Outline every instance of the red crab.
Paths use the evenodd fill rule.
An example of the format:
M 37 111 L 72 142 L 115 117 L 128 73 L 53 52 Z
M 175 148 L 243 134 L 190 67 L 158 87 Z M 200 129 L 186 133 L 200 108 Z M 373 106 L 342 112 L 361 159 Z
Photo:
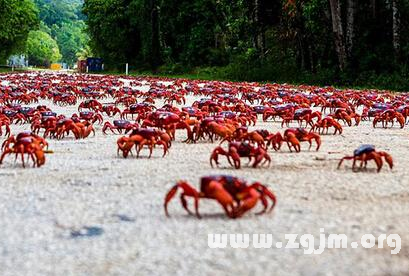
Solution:
M 246 141 L 247 142 L 230 142 L 228 145 L 228 151 L 224 150 L 223 148 L 219 146 L 214 149 L 211 155 L 210 159 L 210 163 L 213 168 L 213 161 L 215 161 L 216 165 L 219 165 L 218 158 L 219 155 L 223 155 L 226 156 L 229 163 L 237 169 L 240 169 L 241 165 L 240 157 L 248 157 L 250 162 L 254 158 L 253 168 L 255 168 L 264 160 L 263 164 L 267 163 L 269 165 L 271 162 L 271 158 L 265 149 L 261 147 L 256 147 Z M 232 163 L 231 158 L 233 161 Z
M 323 119 L 316 122 L 311 129 L 311 131 L 315 131 L 316 130 L 322 134 L 326 131 L 326 134 L 328 134 L 329 127 L 334 127 L 335 131 L 334 132 L 334 136 L 337 132 L 340 134 L 342 134 L 343 130 L 342 126 L 332 117 L 329 116 L 324 118 Z
M 0 163 L 1 165 L 6 155 L 15 154 L 17 159 L 20 154 L 23 166 L 25 168 L 24 154 L 27 154 L 33 160 L 34 166 L 41 167 L 45 162 L 45 155 L 44 147 L 48 147 L 48 143 L 41 137 L 35 134 L 28 132 L 22 132 L 15 137 L 13 135 L 3 142 L 2 147 L 3 152 L 0 158 Z M 9 146 L 12 145 L 12 147 Z
M 264 137 L 266 137 L 270 134 L 268 133 L 265 135 L 266 130 L 257 130 L 249 132 L 247 127 L 238 127 L 233 132 L 231 137 L 227 137 L 223 139 L 220 143 L 221 144 L 225 141 L 231 141 L 231 140 L 243 142 L 241 141 L 249 141 L 256 144 L 260 147 L 265 148 L 265 142 Z
M 147 103 L 134 103 L 136 104 L 132 104 L 122 112 L 121 117 L 123 119 L 127 119 L 129 114 L 130 114 L 132 118 L 132 120 L 134 115 L 138 115 L 143 114 L 149 112 L 150 112 L 155 109 L 156 109 L 155 106 L 152 105 Z
M 389 122 L 393 127 L 394 121 L 395 118 L 398 123 L 399 123 L 401 128 L 404 128 L 405 124 L 405 119 L 403 115 L 393 109 L 387 109 L 375 117 L 373 123 L 373 127 L 375 128 L 378 122 L 382 122 L 382 124 L 383 128 L 387 128 Z
M 343 108 L 338 108 L 333 115 L 334 119 L 339 120 L 341 120 L 349 126 L 352 126 L 352 119 L 355 119 L 355 125 L 358 126 L 361 119 L 361 116 L 355 113 L 354 113 L 350 110 Z
M 0 136 L 2 136 L 3 132 L 2 127 L 4 127 L 5 131 L 5 136 L 10 136 L 10 119 L 4 116 L 5 117 L 0 116 Z
M 126 136 L 122 137 L 117 140 L 117 144 L 118 148 L 117 152 L 122 151 L 124 159 L 125 158 L 127 158 L 128 154 L 132 152 L 132 148 L 135 146 L 137 154 L 137 158 L 139 157 L 139 153 L 146 144 L 148 146 L 150 153 L 148 159 L 152 156 L 154 146 L 157 145 L 162 145 L 163 147 L 163 156 L 161 157 L 164 157 L 168 151 L 167 143 L 163 140 L 159 140 L 155 138 L 149 139 L 147 139 L 140 135 L 132 135 L 128 137 Z
M 168 204 L 175 195 L 179 188 L 183 191 L 180 197 L 183 208 L 190 214 L 193 214 L 188 208 L 186 197 L 193 197 L 194 199 L 195 213 L 198 218 L 201 218 L 199 211 L 199 199 L 204 198 L 216 200 L 223 208 L 227 216 L 231 218 L 238 218 L 242 216 L 247 212 L 255 207 L 259 199 L 263 205 L 263 210 L 256 214 L 262 214 L 266 212 L 269 204 L 268 199 L 272 200 L 272 204 L 269 209 L 268 212 L 272 211 L 277 202 L 275 195 L 265 186 L 259 182 L 255 182 L 250 185 L 244 180 L 231 176 L 223 175 L 201 177 L 200 190 L 199 192 L 186 181 L 180 181 L 170 189 L 165 198 L 164 207 L 166 216 L 169 216 L 168 209 Z
M 83 108 L 84 109 L 90 109 L 94 111 L 98 111 L 102 110 L 102 104 L 96 100 L 93 99 L 87 100 L 79 104 L 78 111 L 81 112 Z
M 119 108 L 115 106 L 115 104 L 113 103 L 111 104 L 104 104 L 102 108 L 101 112 L 106 114 L 107 116 L 112 117 L 116 115 L 117 114 L 121 114 L 121 112 Z
M 362 145 L 355 150 L 352 156 L 346 156 L 341 159 L 338 165 L 338 169 L 339 169 L 344 160 L 353 160 L 353 161 L 352 169 L 354 170 L 356 161 L 361 161 L 360 166 L 361 169 L 364 166 L 366 169 L 367 161 L 372 160 L 374 160 L 377 166 L 377 171 L 378 173 L 381 169 L 383 165 L 382 156 L 388 164 L 391 170 L 393 167 L 393 160 L 391 156 L 387 153 L 383 151 L 376 151 L 374 146 L 365 144 L 366 145 Z
M 268 143 L 267 142 L 268 147 L 271 144 L 276 151 L 280 149 L 283 142 L 286 142 L 290 151 L 294 148 L 296 152 L 300 152 L 301 149 L 300 142 L 305 142 L 305 141 L 309 143 L 309 149 L 311 149 L 313 139 L 317 145 L 316 150 L 318 151 L 320 147 L 321 143 L 321 138 L 319 134 L 311 131 L 309 132 L 303 128 L 290 128 L 285 131 L 283 136 L 278 131 L 276 134 L 272 134 L 267 137 Z
M 294 140 L 292 135 L 290 134 L 294 134 L 295 138 L 300 142 L 308 142 L 309 144 L 309 149 L 311 149 L 312 145 L 312 141 L 313 139 L 316 143 L 316 151 L 318 151 L 321 145 L 321 138 L 319 134 L 314 132 L 308 132 L 306 129 L 302 128 L 289 128 L 291 129 L 287 129 L 284 133 L 284 137 L 288 144 L 290 140 Z M 300 150 L 300 147 L 297 148 Z M 290 151 L 291 149 L 289 145 Z
M 125 131 L 125 134 L 134 129 L 139 127 L 139 124 L 135 123 L 131 123 L 130 121 L 126 120 L 115 120 L 113 121 L 113 125 L 109 122 L 105 122 L 105 123 L 102 130 L 105 135 L 108 129 L 111 130 L 112 133 L 115 133 L 114 130 L 117 130 L 119 134 L 122 134 L 122 131 Z
M 76 122 L 81 122 L 79 121 L 84 120 L 93 124 L 96 122 L 101 125 L 103 122 L 103 118 L 101 114 L 90 111 L 82 111 L 79 113 L 79 117 L 77 114 L 73 114 L 71 118 L 72 119 Z

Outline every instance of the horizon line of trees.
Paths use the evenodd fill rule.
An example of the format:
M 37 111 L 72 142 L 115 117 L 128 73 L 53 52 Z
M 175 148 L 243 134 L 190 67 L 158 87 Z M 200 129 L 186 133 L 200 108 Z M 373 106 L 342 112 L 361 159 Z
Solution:
M 62 0 L 0 0 L 0 62 L 4 62 L 12 54 L 28 53 L 34 63 L 45 64 L 58 60 L 73 64 L 79 55 L 86 56 L 92 53 L 103 58 L 108 69 L 117 69 L 127 62 L 134 69 L 168 73 L 182 73 L 202 70 L 217 78 L 258 81 L 264 80 L 349 85 L 378 85 L 401 90 L 409 88 L 409 0 L 238 0 L 234 1 L 222 0 Z
M 76 63 L 77 58 L 84 53 L 90 51 L 87 46 L 88 42 L 88 37 L 85 31 L 84 15 L 82 13 L 83 0 L 0 0 L 0 45 L 0 64 L 5 62 L 11 55 L 25 55 L 28 59 L 30 65 L 49 67 L 50 63 L 60 62 L 65 63 L 71 66 Z
M 242 0 L 233 1 L 219 0 L 84 0 L 83 14 L 85 14 L 91 49 L 99 56 L 104 58 L 106 65 L 112 69 L 127 62 L 136 68 L 157 71 L 181 72 L 191 70 L 197 67 L 217 67 L 216 71 L 234 79 L 255 80 L 289 80 L 302 81 L 302 78 L 345 83 L 385 76 L 389 77 L 397 74 L 400 79 L 409 72 L 409 5 L 408 0 Z

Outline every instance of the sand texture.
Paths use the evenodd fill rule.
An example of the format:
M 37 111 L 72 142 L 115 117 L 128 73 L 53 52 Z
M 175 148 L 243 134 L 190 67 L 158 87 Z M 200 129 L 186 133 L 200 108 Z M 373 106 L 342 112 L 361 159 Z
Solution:
M 371 122 L 365 121 L 357 127 L 345 127 L 342 135 L 323 135 L 321 149 L 308 151 L 308 145 L 303 143 L 301 153 L 290 153 L 285 144 L 279 152 L 269 150 L 272 160 L 271 167 L 254 169 L 245 165 L 241 170 L 232 169 L 223 157 L 219 168 L 211 168 L 209 162 L 210 152 L 219 144 L 201 141 L 195 144 L 185 144 L 186 132 L 179 131 L 168 155 L 162 159 L 162 150 L 157 147 L 151 159 L 147 158 L 148 150 L 143 150 L 141 158 L 130 157 L 125 159 L 116 155 L 116 141 L 120 135 L 102 135 L 101 125 L 95 125 L 97 136 L 77 141 L 71 136 L 62 140 L 48 139 L 53 154 L 48 154 L 44 167 L 23 169 L 19 159 L 15 164 L 13 156 L 7 157 L 0 169 L 0 275 L 409 275 L 409 141 L 408 128 L 373 129 Z M 256 217 L 255 210 L 236 220 L 227 219 L 221 207 L 215 201 L 205 200 L 200 201 L 201 220 L 188 215 L 183 209 L 177 196 L 168 206 L 172 218 L 165 218 L 163 207 L 164 196 L 177 180 L 183 179 L 198 187 L 200 177 L 211 174 L 229 174 L 245 178 L 250 182 L 257 180 L 267 185 L 277 196 L 278 204 L 271 214 Z M 402 249 L 398 255 L 390 255 L 391 248 L 326 249 L 321 255 L 304 255 L 303 249 L 231 249 L 210 249 L 207 244 L 207 235 L 213 233 L 272 233 L 275 241 L 285 242 L 284 235 L 288 233 L 313 234 L 317 239 L 323 227 L 326 234 L 345 233 L 350 241 L 359 241 L 363 234 L 399 234 L 402 240 Z M 369 163 L 368 171 L 352 172 L 350 161 L 337 170 L 338 160 L 362 144 L 374 144 L 380 150 L 385 150 L 393 156 L 396 165 L 392 171 L 385 165 L 380 173 L 376 173 L 374 163 Z M 42 101 L 57 113 L 69 116 L 77 110 L 77 106 L 59 107 L 48 101 Z M 274 132 L 283 130 L 279 122 L 259 122 L 253 129 L 264 128 Z M 14 134 L 30 128 L 27 124 L 11 126 Z M 198 98 L 188 96 L 188 105 Z M 158 100 L 155 106 L 160 106 L 164 103 Z M 113 118 L 103 117 L 111 122 Z

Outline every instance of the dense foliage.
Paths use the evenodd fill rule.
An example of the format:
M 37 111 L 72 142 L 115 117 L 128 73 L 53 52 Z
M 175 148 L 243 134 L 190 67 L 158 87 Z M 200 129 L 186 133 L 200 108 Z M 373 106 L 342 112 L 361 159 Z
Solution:
M 84 31 L 85 27 L 81 10 L 82 8 L 82 0 L 34 0 L 39 9 L 39 16 L 44 25 L 48 27 L 48 33 L 57 43 L 62 56 L 61 61 L 70 65 L 73 65 L 77 59 L 77 55 L 87 46 L 87 36 Z
M 4 63 L 7 58 L 12 54 L 17 53 L 24 50 L 25 45 L 29 31 L 38 27 L 38 20 L 37 16 L 38 12 L 35 6 L 31 0 L 0 0 L 0 64 Z
M 328 84 L 377 86 L 401 90 L 409 88 L 409 0 L 253 0 L 247 1 L 207 0 L 8 0 L 0 0 L 0 61 L 4 61 L 10 54 L 22 52 L 30 30 L 37 29 L 41 20 L 39 34 L 47 33 L 57 44 L 62 57 L 60 61 L 73 65 L 78 56 L 96 55 L 105 59 L 106 68 L 113 69 L 123 68 L 125 63 L 129 63 L 133 69 L 158 71 L 164 73 L 179 73 L 205 71 L 217 78 L 260 81 L 265 80 L 284 82 L 306 82 L 324 85 Z
M 87 17 L 88 30 L 91 40 L 91 48 L 99 55 L 103 57 L 111 68 L 128 62 L 137 67 L 157 69 L 168 72 L 188 71 L 198 67 L 213 67 L 212 72 L 218 75 L 236 79 L 256 80 L 307 81 L 323 84 L 366 84 L 383 79 L 379 84 L 399 81 L 399 89 L 406 85 L 405 78 L 409 71 L 409 23 L 409 0 L 272 0 L 232 1 L 218 0 L 85 0 L 83 12 Z
M 41 31 L 30 31 L 27 41 L 27 55 L 31 65 L 48 67 L 51 63 L 59 61 L 61 57 L 58 46 L 56 42 L 50 35 L 45 32 Z
M 88 47 L 88 37 L 85 31 L 84 17 L 82 11 L 83 0 L 0 0 L 0 64 L 4 64 L 7 58 L 13 54 L 28 54 L 30 65 L 45 66 L 51 63 L 59 61 L 72 65 L 76 62 L 77 56 L 90 51 Z M 38 49 L 34 48 L 44 39 L 45 39 Z

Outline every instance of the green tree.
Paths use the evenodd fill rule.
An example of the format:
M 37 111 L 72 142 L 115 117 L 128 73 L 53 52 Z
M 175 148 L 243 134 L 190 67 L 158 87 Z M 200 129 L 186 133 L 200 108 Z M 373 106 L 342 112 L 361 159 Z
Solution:
M 47 26 L 51 26 L 55 24 L 60 26 L 64 22 L 70 22 L 78 20 L 78 16 L 77 12 L 80 8 L 81 4 L 81 1 L 57 0 L 34 0 L 39 10 L 39 14 L 40 18 Z
M 345 0 L 180 0 L 85 0 L 83 11 L 86 17 L 87 30 L 91 39 L 90 48 L 99 56 L 103 57 L 107 64 L 122 66 L 123 62 L 128 62 L 140 68 L 151 68 L 155 70 L 160 62 L 169 71 L 181 68 L 188 70 L 196 67 L 217 66 L 225 66 L 219 71 L 229 78 L 258 81 L 267 80 L 302 82 L 312 82 L 316 84 L 353 84 L 372 83 L 381 78 L 385 84 L 391 76 L 405 84 L 409 70 L 409 0 L 376 0 L 369 1 Z
M 41 31 L 33 31 L 29 33 L 27 41 L 27 50 L 26 50 L 30 66 L 31 65 L 49 67 L 50 64 L 59 61 L 61 57 L 58 46 L 56 42 L 50 35 L 45 32 Z
M 74 64 L 77 59 L 77 53 L 81 52 L 84 48 L 88 40 L 86 35 L 83 31 L 85 28 L 85 23 L 82 21 L 75 21 L 68 23 L 64 22 L 59 26 L 53 25 L 53 31 L 51 31 L 55 34 L 55 38 L 59 46 L 62 56 L 62 60 L 70 65 Z
M 146 63 L 150 56 L 150 51 L 148 46 L 150 39 L 150 32 L 146 25 L 150 20 L 148 9 L 148 4 L 146 0 L 130 1 L 132 0 L 85 0 L 83 11 L 87 18 L 86 20 L 88 32 L 90 37 L 90 46 L 95 54 L 104 58 L 106 64 L 120 66 L 125 62 L 135 63 L 137 60 L 142 63 Z
M 24 50 L 26 40 L 30 31 L 38 27 L 39 22 L 38 19 L 38 12 L 34 4 L 31 0 L 0 0 L 0 63 L 3 63 L 10 55 Z
M 40 12 L 40 19 L 42 20 L 42 24 L 50 30 L 48 32 L 46 28 L 40 28 L 51 35 L 54 40 L 56 40 L 62 55 L 61 61 L 73 65 L 76 60 L 77 53 L 81 52 L 88 43 L 88 37 L 85 31 L 85 24 L 83 20 L 84 17 L 81 11 L 83 2 L 80 0 L 34 0 Z

